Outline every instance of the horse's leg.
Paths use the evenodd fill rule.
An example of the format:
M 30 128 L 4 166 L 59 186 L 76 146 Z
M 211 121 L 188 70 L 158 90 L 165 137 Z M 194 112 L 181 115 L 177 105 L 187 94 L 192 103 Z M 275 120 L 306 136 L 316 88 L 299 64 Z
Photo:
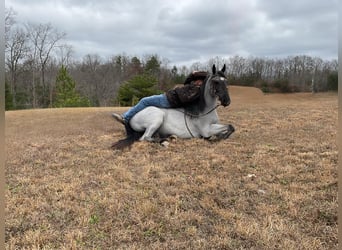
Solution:
M 160 127 L 162 125 L 164 118 L 164 114 L 162 113 L 158 114 L 153 116 L 154 117 L 149 117 L 149 123 L 146 125 L 144 134 L 143 134 L 139 140 L 142 141 L 146 140 L 147 141 L 153 142 L 157 141 L 153 138 L 153 136 Z
M 154 137 L 153 139 L 153 136 L 159 127 L 152 126 L 147 128 L 146 129 L 144 133 L 139 140 L 142 141 L 146 140 L 144 141 L 154 142 L 156 141 Z
M 215 124 L 211 124 L 205 128 L 201 133 L 203 137 L 208 138 L 211 140 L 218 139 L 227 139 L 235 130 L 233 126 L 229 124 L 230 125 Z
M 213 141 L 225 139 L 229 138 L 229 137 L 235 130 L 235 128 L 231 125 L 229 124 L 227 127 L 227 131 L 220 133 L 214 135 L 209 138 L 210 141 Z

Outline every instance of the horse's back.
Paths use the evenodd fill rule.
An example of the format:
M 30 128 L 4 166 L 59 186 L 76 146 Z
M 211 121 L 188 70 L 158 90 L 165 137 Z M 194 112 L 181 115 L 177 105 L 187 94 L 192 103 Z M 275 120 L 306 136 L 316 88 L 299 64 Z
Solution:
M 130 122 L 131 127 L 136 131 L 141 132 L 153 124 L 159 123 L 160 121 L 164 119 L 165 112 L 162 109 L 152 106 L 146 108 L 134 115 Z
M 144 109 L 138 113 L 131 119 L 130 124 L 132 128 L 136 131 L 142 132 L 156 124 L 159 124 L 158 133 L 163 136 L 175 135 L 181 138 L 188 138 L 192 136 L 188 132 L 185 126 L 184 115 L 184 109 L 167 109 L 151 106 Z

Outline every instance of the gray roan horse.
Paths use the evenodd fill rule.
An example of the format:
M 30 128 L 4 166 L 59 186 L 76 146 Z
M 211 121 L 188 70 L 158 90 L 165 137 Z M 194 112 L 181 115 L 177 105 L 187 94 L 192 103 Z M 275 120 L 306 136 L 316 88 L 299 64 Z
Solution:
M 192 115 L 189 110 L 184 108 L 172 109 L 167 109 L 151 106 L 144 109 L 135 115 L 125 127 L 126 129 L 127 137 L 111 145 L 113 149 L 122 149 L 132 145 L 137 140 L 143 140 L 156 142 L 163 138 L 173 135 L 179 138 L 192 138 L 221 139 L 227 139 L 235 130 L 233 126 L 220 124 L 216 110 L 217 106 L 217 97 L 223 106 L 228 106 L 230 103 L 230 99 L 227 86 L 227 80 L 224 74 L 225 68 L 225 64 L 220 71 L 216 71 L 215 65 L 212 66 L 212 74 L 208 75 L 201 87 L 201 94 L 198 102 L 194 104 L 198 112 Z

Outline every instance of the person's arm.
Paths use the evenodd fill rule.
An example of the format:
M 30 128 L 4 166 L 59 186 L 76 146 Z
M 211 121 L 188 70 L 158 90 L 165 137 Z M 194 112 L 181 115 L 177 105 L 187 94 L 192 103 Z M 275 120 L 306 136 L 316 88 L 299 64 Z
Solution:
M 181 103 L 182 104 L 186 104 L 194 101 L 199 98 L 200 94 L 200 87 L 192 84 L 189 84 L 182 87 L 176 88 L 175 91 Z

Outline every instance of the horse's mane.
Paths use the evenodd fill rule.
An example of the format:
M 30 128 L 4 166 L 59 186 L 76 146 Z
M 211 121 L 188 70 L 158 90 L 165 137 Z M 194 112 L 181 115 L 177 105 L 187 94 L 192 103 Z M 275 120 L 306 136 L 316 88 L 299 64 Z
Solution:
M 200 97 L 194 102 L 184 107 L 185 111 L 186 111 L 187 115 L 191 116 L 195 116 L 199 115 L 199 113 L 203 111 L 206 105 L 204 96 L 206 84 L 210 81 L 208 80 L 214 76 L 211 74 L 207 74 L 206 78 L 204 79 L 203 83 L 200 87 Z M 224 77 L 226 77 L 222 71 L 218 71 L 214 74 Z
M 190 116 L 195 116 L 199 115 L 200 112 L 204 110 L 205 106 L 204 93 L 205 87 L 211 74 L 207 74 L 206 78 L 203 81 L 203 83 L 200 87 L 200 94 L 199 98 L 195 101 L 185 106 L 184 107 L 186 114 Z

